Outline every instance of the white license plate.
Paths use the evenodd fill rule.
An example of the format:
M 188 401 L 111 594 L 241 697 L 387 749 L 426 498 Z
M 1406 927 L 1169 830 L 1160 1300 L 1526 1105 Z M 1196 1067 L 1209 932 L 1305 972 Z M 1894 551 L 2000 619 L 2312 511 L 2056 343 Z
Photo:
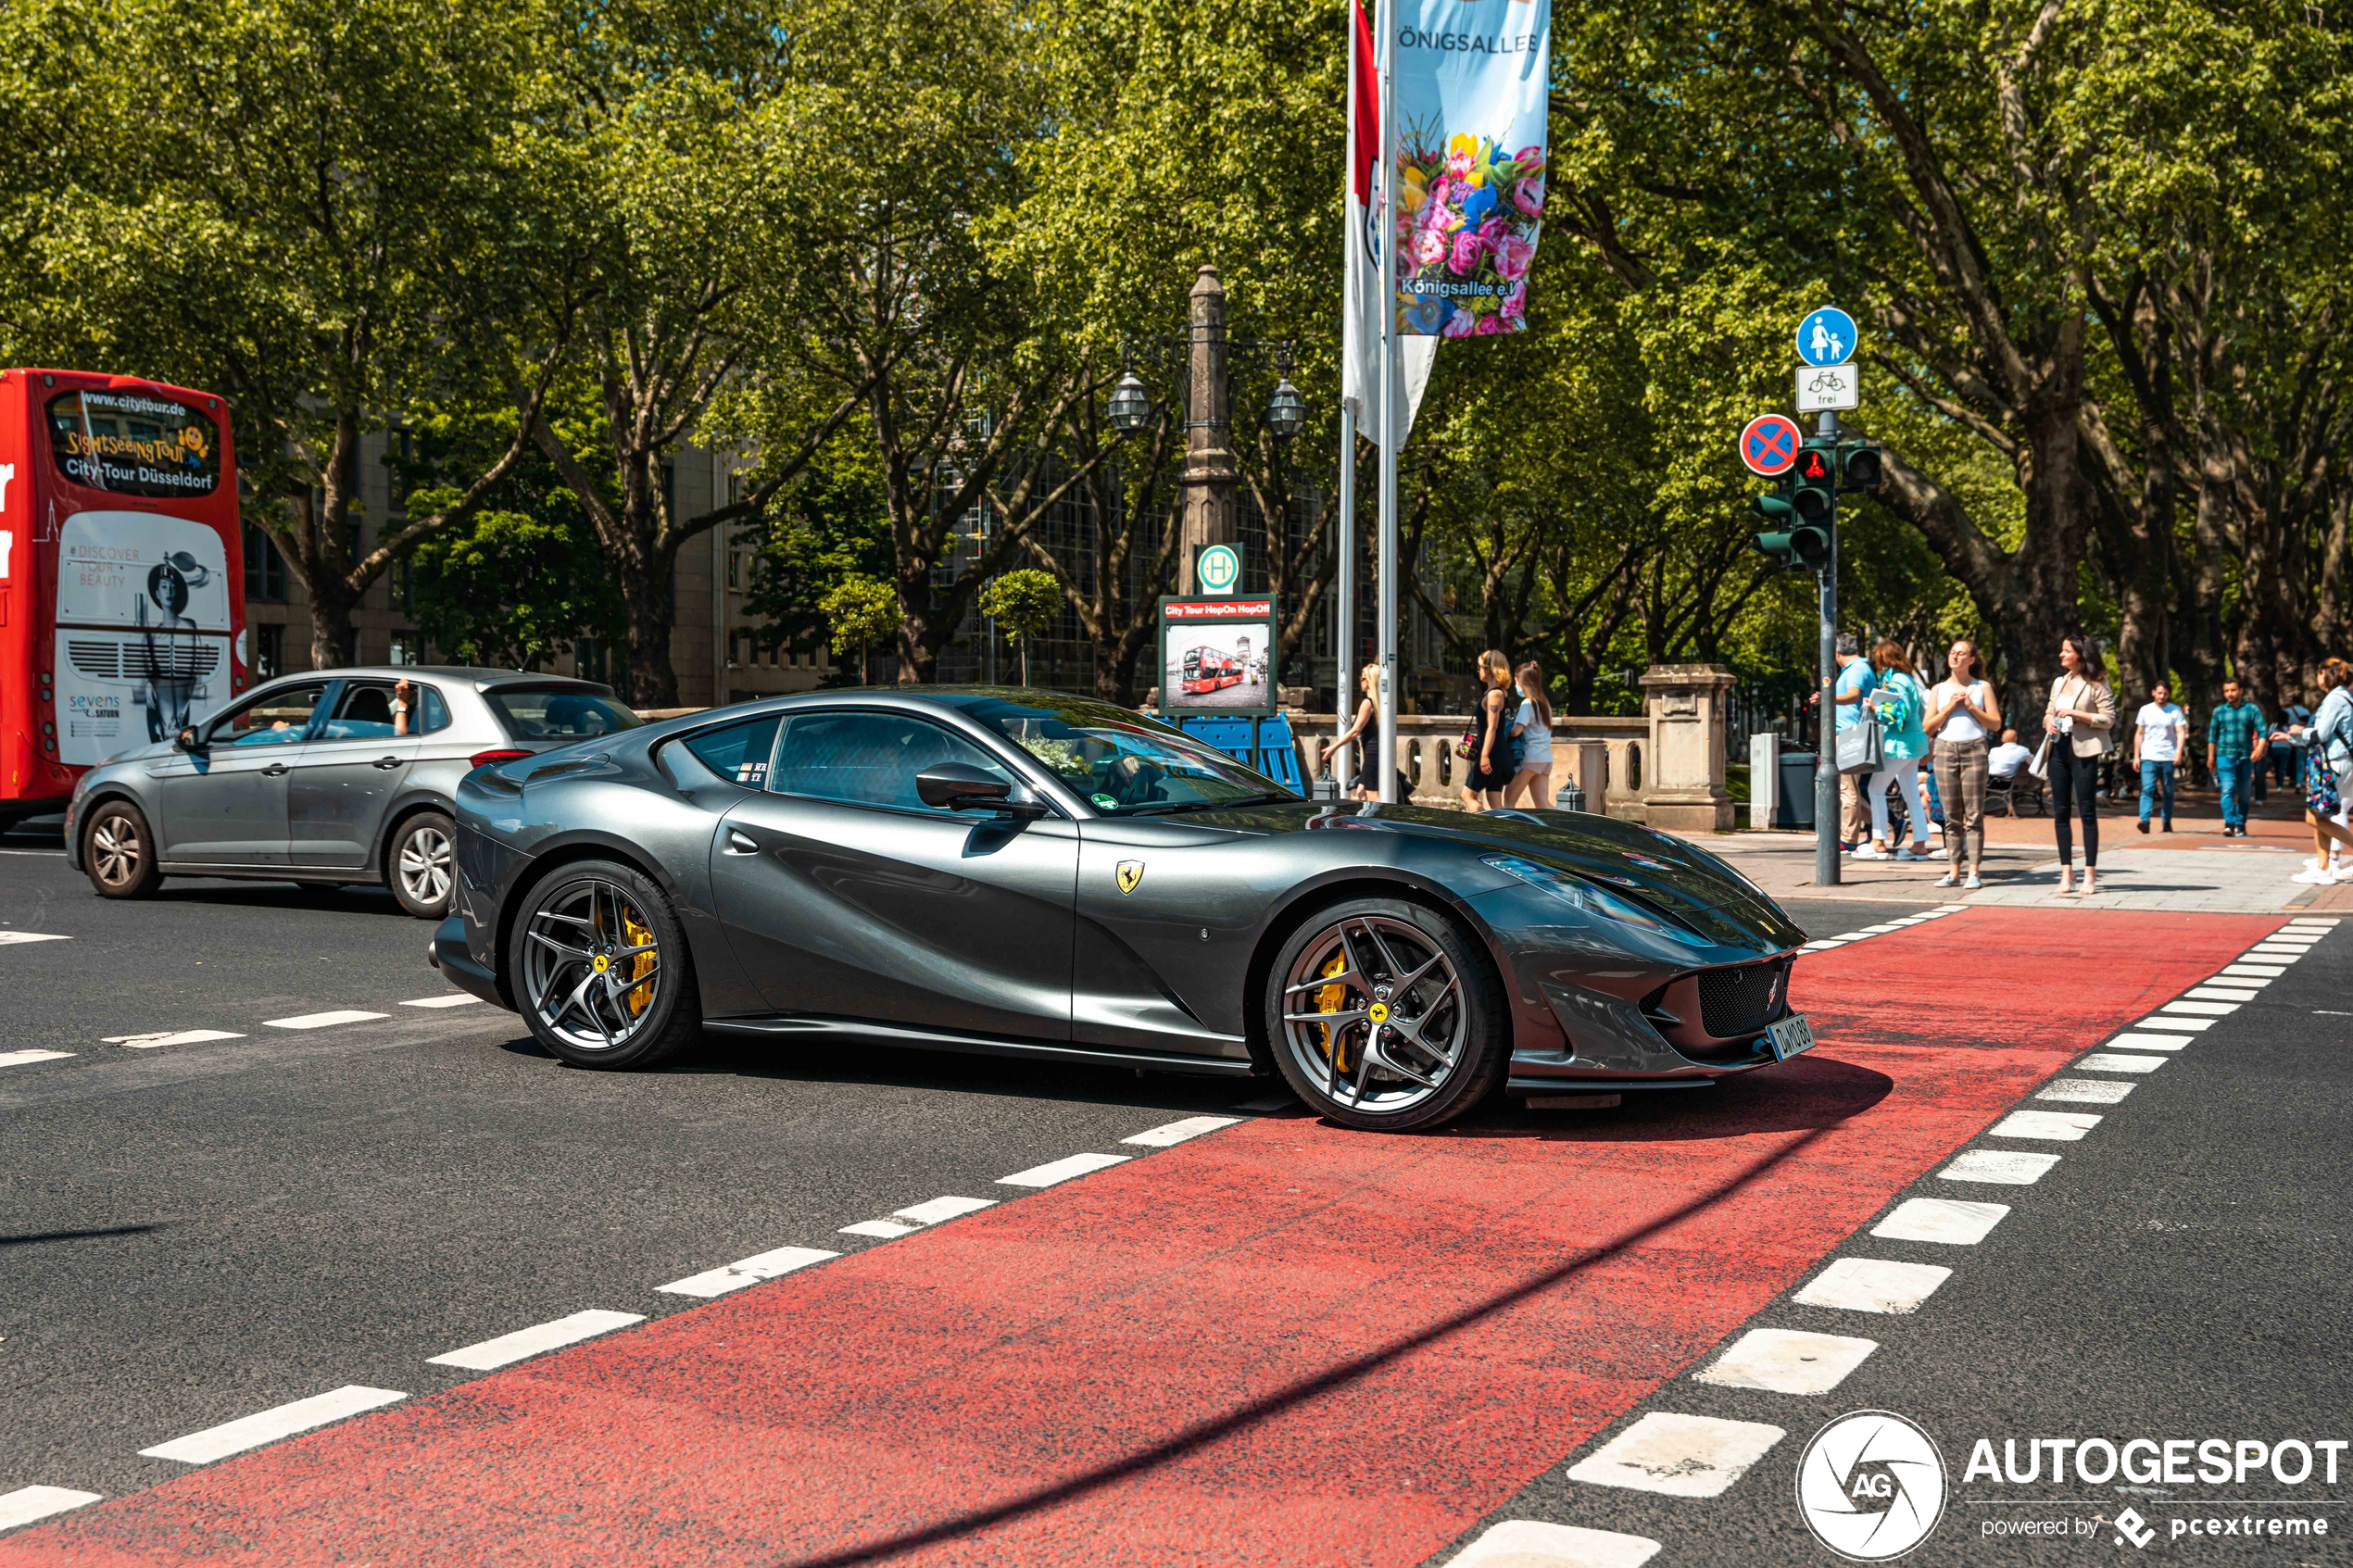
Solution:
M 1814 1047 L 1816 1041 L 1807 1020 L 1802 1015 L 1793 1014 L 1768 1026 L 1768 1039 L 1777 1060 L 1785 1060 Z

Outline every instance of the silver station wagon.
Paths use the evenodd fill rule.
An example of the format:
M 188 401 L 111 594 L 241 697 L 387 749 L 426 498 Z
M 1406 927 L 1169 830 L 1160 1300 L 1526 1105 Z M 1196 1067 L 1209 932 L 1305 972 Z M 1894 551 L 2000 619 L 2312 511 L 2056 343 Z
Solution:
M 149 896 L 167 874 L 277 880 L 315 886 L 384 883 L 409 914 L 439 921 L 451 908 L 454 830 L 450 813 L 458 782 L 475 766 L 509 760 L 639 726 L 640 721 L 607 686 L 563 677 L 487 669 L 387 666 L 307 672 L 267 682 L 171 739 L 123 753 L 90 770 L 78 784 L 67 814 L 67 854 L 101 897 L 132 898 Z

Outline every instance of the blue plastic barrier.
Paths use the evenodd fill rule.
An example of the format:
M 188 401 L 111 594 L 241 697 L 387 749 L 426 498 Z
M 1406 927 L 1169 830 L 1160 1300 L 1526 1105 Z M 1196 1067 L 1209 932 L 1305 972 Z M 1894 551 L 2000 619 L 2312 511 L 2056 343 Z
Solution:
M 1176 719 L 1176 725 L 1204 744 L 1268 776 L 1297 794 L 1306 794 L 1293 734 L 1287 719 L 1280 714 L 1262 719 L 1232 718 L 1195 715 Z

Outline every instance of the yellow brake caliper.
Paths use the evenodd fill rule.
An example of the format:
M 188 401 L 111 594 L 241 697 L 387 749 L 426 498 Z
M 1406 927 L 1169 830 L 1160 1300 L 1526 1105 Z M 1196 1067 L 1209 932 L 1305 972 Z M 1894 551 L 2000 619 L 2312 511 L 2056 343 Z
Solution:
M 653 933 L 637 921 L 636 911 L 624 904 L 622 912 L 622 922 L 625 945 L 631 947 L 648 946 L 653 942 Z M 652 999 L 653 988 L 650 979 L 625 993 L 625 1000 L 633 1015 L 641 1014 Z M 640 979 L 649 974 L 655 967 L 658 954 L 649 948 L 634 958 L 630 979 Z
M 1330 1060 L 1334 1073 L 1346 1073 L 1344 1031 L 1330 1024 L 1320 1025 L 1324 1035 L 1324 1052 Z M 1313 994 L 1316 1011 L 1335 1014 L 1342 1010 L 1347 997 L 1347 986 L 1335 983 L 1319 988 Z M 1334 955 L 1319 972 L 1324 977 L 1328 978 L 1344 973 L 1347 968 L 1347 959 L 1344 949 Z

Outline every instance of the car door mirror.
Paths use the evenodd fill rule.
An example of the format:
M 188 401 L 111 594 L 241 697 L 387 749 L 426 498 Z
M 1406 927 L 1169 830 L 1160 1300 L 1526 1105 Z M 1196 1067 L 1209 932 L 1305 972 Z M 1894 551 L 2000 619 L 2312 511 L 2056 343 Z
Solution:
M 925 769 L 916 776 L 917 795 L 925 806 L 954 810 L 1008 810 L 1026 813 L 1033 809 L 1034 802 L 1013 799 L 1013 786 L 1009 782 L 978 767 L 962 763 L 938 763 Z
M 192 755 L 204 753 L 207 747 L 197 730 L 192 726 L 182 728 L 174 737 L 173 745 L 176 749 Z

